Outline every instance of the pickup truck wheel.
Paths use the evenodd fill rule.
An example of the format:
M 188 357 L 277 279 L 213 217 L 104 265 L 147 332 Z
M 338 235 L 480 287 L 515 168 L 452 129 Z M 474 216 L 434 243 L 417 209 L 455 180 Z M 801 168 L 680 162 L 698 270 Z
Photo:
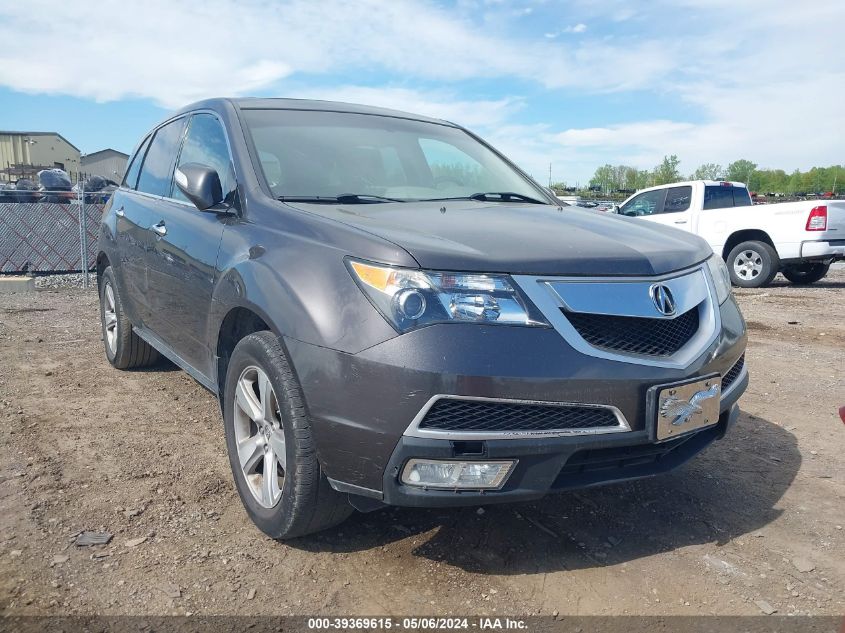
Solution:
M 332 489 L 318 462 L 311 423 L 305 407 L 303 395 L 279 339 L 272 332 L 262 331 L 247 336 L 236 345 L 228 365 L 223 401 L 225 433 L 229 458 L 239 496 L 249 516 L 259 529 L 272 538 L 283 540 L 305 535 L 333 527 L 347 518 L 353 511 L 345 496 Z
M 826 276 L 830 268 L 830 263 L 806 263 L 787 267 L 782 271 L 785 278 L 794 284 L 803 285 L 815 283 Z
M 132 325 L 124 311 L 121 297 L 112 267 L 108 266 L 100 278 L 100 310 L 102 334 L 107 359 L 113 367 L 120 369 L 127 369 L 150 366 L 158 362 L 159 356 L 157 351 L 133 331 Z
M 735 246 L 730 252 L 727 262 L 730 275 L 733 284 L 740 287 L 755 288 L 768 285 L 778 272 L 779 264 L 779 257 L 773 247 L 767 243 L 756 241 L 746 241 Z

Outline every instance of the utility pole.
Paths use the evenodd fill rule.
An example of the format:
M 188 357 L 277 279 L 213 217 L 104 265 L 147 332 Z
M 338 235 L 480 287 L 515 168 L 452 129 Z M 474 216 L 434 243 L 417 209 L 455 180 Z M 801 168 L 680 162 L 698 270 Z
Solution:
M 548 184 L 549 188 L 551 188 L 552 182 L 552 164 L 550 161 L 549 168 L 549 177 Z

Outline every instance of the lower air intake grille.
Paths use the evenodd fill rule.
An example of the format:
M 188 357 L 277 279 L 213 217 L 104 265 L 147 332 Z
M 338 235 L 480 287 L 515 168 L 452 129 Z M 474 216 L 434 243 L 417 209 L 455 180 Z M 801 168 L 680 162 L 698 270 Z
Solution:
M 619 352 L 652 356 L 669 356 L 681 349 L 695 334 L 699 327 L 699 315 L 698 306 L 672 319 L 634 317 L 571 312 L 563 311 L 564 315 L 584 340 L 594 347 Z
M 508 403 L 454 399 L 439 399 L 428 411 L 419 426 L 420 429 L 452 431 L 504 432 L 515 431 L 548 431 L 604 428 L 619 426 L 619 422 L 612 409 L 574 405 L 534 404 Z
M 723 376 L 721 388 L 723 392 L 727 390 L 730 385 L 738 378 L 744 366 L 744 353 L 728 372 Z

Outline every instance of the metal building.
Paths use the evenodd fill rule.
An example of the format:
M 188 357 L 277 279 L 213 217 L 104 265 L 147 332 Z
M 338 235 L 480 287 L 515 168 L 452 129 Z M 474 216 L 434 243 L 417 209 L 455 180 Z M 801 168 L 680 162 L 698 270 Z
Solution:
M 80 167 L 80 150 L 57 132 L 15 131 L 0 131 L 0 181 L 13 182 L 22 177 L 34 178 L 39 170 L 57 167 L 67 172 L 74 182 L 77 178 Z
M 81 156 L 81 169 L 84 179 L 97 175 L 120 184 L 124 174 L 129 156 L 122 152 L 109 148 Z

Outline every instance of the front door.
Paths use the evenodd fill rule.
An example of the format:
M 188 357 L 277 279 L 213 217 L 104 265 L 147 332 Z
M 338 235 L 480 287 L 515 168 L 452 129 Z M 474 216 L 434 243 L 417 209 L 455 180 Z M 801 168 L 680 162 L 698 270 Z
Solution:
M 153 331 L 182 358 L 207 377 L 212 377 L 215 350 L 209 347 L 208 321 L 217 274 L 217 257 L 224 226 L 230 215 L 208 211 L 201 211 L 188 201 L 172 181 L 167 194 L 157 201 L 149 229 L 155 237 L 155 248 L 148 260 L 148 272 L 150 280 L 150 299 L 154 322 Z M 199 163 L 215 169 L 220 177 L 223 191 L 230 205 L 234 198 L 235 180 L 227 141 L 222 125 L 214 114 L 198 113 L 191 116 L 174 167 L 188 163 Z
M 207 325 L 216 275 L 217 254 L 227 216 L 198 211 L 191 203 L 169 199 L 158 201 L 149 227 L 155 238 L 155 245 L 148 262 L 152 327 L 156 335 L 192 366 L 210 377 L 213 352 L 207 345 Z
M 647 220 L 695 233 L 694 219 L 691 207 L 692 186 L 687 185 L 665 188 L 665 197 L 661 206 L 657 212 L 646 216 Z

